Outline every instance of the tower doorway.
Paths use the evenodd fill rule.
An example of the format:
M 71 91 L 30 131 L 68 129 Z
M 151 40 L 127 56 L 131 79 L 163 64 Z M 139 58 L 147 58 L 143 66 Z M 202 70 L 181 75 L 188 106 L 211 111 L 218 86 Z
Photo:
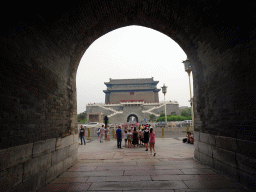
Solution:
M 137 122 L 139 122 L 138 119 L 137 115 L 133 114 L 130 114 L 127 118 L 127 122 L 139 123 Z

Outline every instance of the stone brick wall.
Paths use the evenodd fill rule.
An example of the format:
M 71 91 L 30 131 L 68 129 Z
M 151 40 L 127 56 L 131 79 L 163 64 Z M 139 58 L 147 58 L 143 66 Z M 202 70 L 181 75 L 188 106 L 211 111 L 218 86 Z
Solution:
M 0 187 L 1 191 L 7 191 L 11 189 L 11 187 L 13 191 L 35 191 L 54 179 L 68 168 L 73 165 L 77 162 L 78 135 L 71 135 L 64 138 L 57 138 L 43 140 L 36 142 L 17 146 L 6 149 L 0 150 L 0 170 L 1 178 Z
M 205 133 L 199 132 L 195 132 L 195 150 L 194 157 L 204 164 L 205 164 L 213 168 L 219 172 L 227 176 L 233 180 L 233 181 L 238 182 L 245 186 L 252 188 L 255 184 L 255 175 L 256 167 L 255 152 L 256 142 L 243 140 L 244 139 L 239 139 L 231 137 L 221 136 Z
M 254 118 L 255 114 L 255 106 L 254 101 L 255 95 L 253 79 L 253 75 L 249 71 L 256 71 L 251 60 L 253 55 L 246 51 L 253 44 L 242 45 L 227 49 L 213 48 L 214 43 L 198 42 L 198 50 L 202 50 L 193 61 L 199 64 L 194 66 L 194 90 L 195 94 L 194 98 L 195 128 L 196 133 L 195 152 L 195 158 L 212 167 L 221 173 L 226 175 L 235 181 L 240 183 L 248 188 L 255 189 L 256 180 L 255 173 L 255 149 L 256 139 L 255 135 L 256 131 Z M 212 41 L 217 41 L 219 37 L 211 36 Z M 210 55 L 214 57 L 210 60 Z M 201 63 L 206 63 L 203 67 Z M 198 74 L 204 74 L 203 76 Z

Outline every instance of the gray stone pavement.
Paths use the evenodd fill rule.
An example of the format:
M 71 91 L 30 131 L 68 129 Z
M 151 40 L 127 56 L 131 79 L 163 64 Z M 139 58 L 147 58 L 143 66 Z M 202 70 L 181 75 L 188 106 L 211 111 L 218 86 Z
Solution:
M 149 151 L 145 151 L 143 145 L 138 148 L 124 148 L 124 139 L 122 145 L 122 149 L 117 148 L 116 140 L 100 143 L 96 137 L 85 145 L 79 145 L 78 152 L 78 156 L 79 162 L 75 165 L 59 176 L 49 184 L 41 189 L 39 192 L 60 191 L 113 191 L 117 192 L 126 191 L 140 191 L 151 192 L 155 191 L 176 192 L 213 192 L 217 191 L 224 192 L 241 192 L 248 191 L 210 168 L 201 164 L 193 159 L 193 154 L 194 146 L 190 144 L 183 144 L 181 136 L 170 138 L 156 138 L 156 157 L 152 156 Z

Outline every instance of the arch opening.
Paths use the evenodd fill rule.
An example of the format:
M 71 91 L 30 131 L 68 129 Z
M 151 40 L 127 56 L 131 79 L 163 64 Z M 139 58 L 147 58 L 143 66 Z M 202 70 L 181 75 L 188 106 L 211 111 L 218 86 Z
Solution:
M 127 118 L 127 123 L 139 123 L 139 121 L 138 116 L 134 114 L 130 114 Z

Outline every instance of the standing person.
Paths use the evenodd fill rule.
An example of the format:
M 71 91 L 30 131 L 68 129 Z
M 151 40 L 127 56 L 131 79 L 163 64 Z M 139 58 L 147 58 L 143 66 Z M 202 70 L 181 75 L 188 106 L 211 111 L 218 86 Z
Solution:
M 136 144 L 138 149 L 138 132 L 136 131 L 136 127 L 134 127 L 133 135 L 133 139 L 132 142 L 134 149 L 135 147 Z
M 100 143 L 103 142 L 103 138 L 105 130 L 104 127 L 104 125 L 102 125 L 102 127 L 100 129 Z
M 109 138 L 109 128 L 107 124 L 106 128 L 107 140 L 107 141 L 111 140 Z
M 128 148 L 132 148 L 132 134 L 130 129 L 129 128 L 127 136 L 128 144 Z
M 121 126 L 118 126 L 120 127 L 116 130 L 117 142 L 117 148 L 123 148 L 121 147 L 122 137 L 122 133 Z
M 128 136 L 127 130 L 123 131 L 126 132 L 124 134 L 125 146 L 126 148 L 127 142 L 127 134 Z
M 145 147 L 146 145 L 146 150 L 144 151 L 148 151 L 148 146 L 149 136 L 149 132 L 147 128 L 145 128 L 143 135 L 144 141 Z
M 107 127 L 108 121 L 108 117 L 106 116 L 104 117 L 105 127 Z
M 154 157 L 156 155 L 155 150 L 155 146 L 154 148 L 155 144 L 155 133 L 153 132 L 153 128 L 151 128 L 150 131 L 149 136 L 150 150 L 151 156 L 152 154 L 152 148 L 154 152 Z
M 81 144 L 82 146 L 82 141 L 84 141 L 84 145 L 86 145 L 85 140 L 85 130 L 83 126 L 81 124 L 80 133 Z

